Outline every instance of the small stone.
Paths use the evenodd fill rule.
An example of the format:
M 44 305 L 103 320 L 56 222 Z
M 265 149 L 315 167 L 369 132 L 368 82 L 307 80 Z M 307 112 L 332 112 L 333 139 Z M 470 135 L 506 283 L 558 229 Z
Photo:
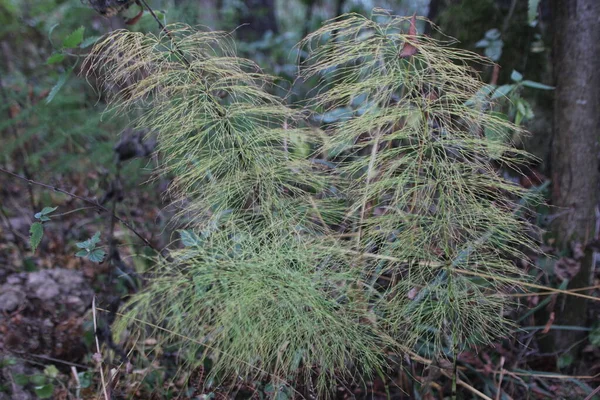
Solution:
M 42 300 L 47 301 L 52 299 L 59 295 L 60 289 L 57 283 L 52 279 L 51 279 L 46 271 L 40 271 L 29 274 L 27 281 L 27 287 L 34 293 L 36 297 Z
M 22 291 L 18 291 L 9 285 L 5 285 L 0 288 L 0 311 L 7 312 L 11 312 L 17 309 L 20 305 L 24 303 L 26 296 Z
M 19 277 L 20 274 L 14 274 L 7 277 L 6 283 L 10 285 L 19 285 L 22 283 L 22 279 L 20 275 Z

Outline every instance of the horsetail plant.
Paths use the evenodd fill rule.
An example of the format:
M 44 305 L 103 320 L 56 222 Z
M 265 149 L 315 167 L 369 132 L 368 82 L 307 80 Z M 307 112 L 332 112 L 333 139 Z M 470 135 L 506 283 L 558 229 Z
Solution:
M 493 164 L 509 166 L 528 155 L 507 145 L 509 135 L 519 128 L 496 115 L 484 112 L 482 96 L 486 88 L 470 67 L 470 63 L 486 61 L 473 53 L 449 47 L 431 38 L 416 35 L 416 18 L 391 16 L 382 10 L 375 10 L 372 20 L 357 14 L 346 15 L 332 21 L 305 38 L 303 44 L 311 49 L 304 71 L 304 76 L 323 75 L 323 85 L 312 104 L 320 111 L 349 105 L 357 98 L 361 99 L 361 112 L 351 112 L 328 129 L 329 139 L 324 152 L 344 145 L 347 150 L 332 160 L 343 179 L 349 214 L 353 219 L 355 241 L 347 243 L 346 252 L 375 253 L 388 258 L 364 258 L 361 266 L 365 277 L 376 283 L 383 276 L 393 282 L 379 289 L 373 305 L 375 314 L 382 317 L 380 327 L 404 343 L 424 345 L 436 354 L 445 346 L 464 348 L 472 344 L 488 342 L 507 333 L 507 326 L 501 312 L 505 299 L 495 294 L 501 289 L 493 276 L 521 276 L 512 259 L 526 259 L 521 250 L 534 246 L 526 234 L 527 223 L 514 214 L 526 190 L 500 176 Z M 410 25 L 408 33 L 402 33 L 402 25 Z M 493 278 L 481 278 L 482 273 Z
M 471 344 L 486 343 L 509 332 L 510 325 L 503 316 L 506 289 L 495 277 L 523 278 L 513 263 L 531 243 L 524 232 L 528 225 L 518 217 L 518 200 L 527 193 L 500 176 L 495 167 L 511 165 L 526 155 L 504 143 L 517 127 L 485 111 L 485 87 L 468 64 L 485 61 L 476 55 L 416 34 L 413 21 L 375 10 L 371 18 L 351 13 L 329 22 L 302 42 L 310 52 L 302 68 L 305 77 L 319 76 L 322 84 L 312 102 L 314 112 L 349 109 L 340 121 L 324 126 L 324 135 L 313 134 L 301 112 L 268 92 L 273 80 L 249 60 L 238 58 L 226 33 L 197 31 L 185 26 L 171 26 L 159 36 L 118 30 L 97 44 L 88 60 L 89 70 L 114 89 L 114 104 L 121 110 L 138 110 L 138 126 L 157 133 L 163 172 L 175 176 L 171 192 L 189 229 L 182 232 L 183 248 L 171 251 L 169 259 L 159 259 L 148 286 L 133 297 L 119 326 L 163 337 L 166 343 L 177 344 L 192 367 L 210 358 L 212 376 L 270 380 L 275 383 L 313 387 L 326 397 L 337 379 L 359 379 L 383 372 L 390 362 L 387 354 L 417 351 L 432 357 L 452 357 Z M 295 143 L 308 143 L 314 151 L 309 156 L 293 147 Z M 162 331 L 148 332 L 148 322 Z

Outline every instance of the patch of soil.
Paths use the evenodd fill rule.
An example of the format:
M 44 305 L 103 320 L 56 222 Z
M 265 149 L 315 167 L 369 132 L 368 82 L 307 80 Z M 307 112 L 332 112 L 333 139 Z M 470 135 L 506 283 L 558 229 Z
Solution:
M 6 277 L 6 281 L 0 287 L 0 354 L 13 352 L 22 357 L 30 354 L 41 355 L 76 362 L 87 352 L 82 340 L 84 315 L 91 306 L 94 291 L 80 271 L 63 269 L 52 269 L 26 273 L 14 273 Z

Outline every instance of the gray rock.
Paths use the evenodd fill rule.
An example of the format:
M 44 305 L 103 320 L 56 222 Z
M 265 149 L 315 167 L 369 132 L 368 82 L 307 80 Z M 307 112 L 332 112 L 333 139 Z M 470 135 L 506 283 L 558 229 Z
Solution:
M 25 293 L 17 287 L 7 284 L 0 287 L 0 311 L 7 312 L 11 312 L 17 309 L 21 305 L 25 303 L 26 297 Z
M 27 280 L 27 289 L 36 295 L 34 296 L 42 300 L 47 301 L 52 299 L 58 296 L 60 292 L 59 286 L 55 280 L 51 278 L 48 271 L 39 271 L 30 273 Z

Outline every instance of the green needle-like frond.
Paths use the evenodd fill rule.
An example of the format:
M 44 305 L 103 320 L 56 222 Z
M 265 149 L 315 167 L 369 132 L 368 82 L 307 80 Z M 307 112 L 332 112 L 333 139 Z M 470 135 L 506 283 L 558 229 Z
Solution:
M 520 272 L 514 265 L 513 259 L 522 258 L 521 250 L 533 244 L 523 232 L 526 224 L 517 217 L 518 201 L 525 193 L 523 189 L 500 176 L 494 165 L 510 165 L 525 155 L 506 144 L 508 135 L 518 128 L 483 109 L 483 104 L 477 100 L 485 86 L 470 67 L 471 63 L 485 61 L 475 54 L 452 48 L 433 39 L 415 34 L 414 19 L 391 16 L 377 9 L 371 19 L 357 14 L 346 15 L 331 21 L 302 42 L 311 51 L 303 69 L 306 77 L 321 76 L 322 86 L 313 103 L 316 110 L 325 111 L 348 106 L 361 98 L 361 109 L 329 127 L 328 150 L 349 143 L 345 152 L 334 159 L 346 181 L 345 190 L 356 228 L 356 240 L 351 244 L 357 253 L 378 253 L 399 261 L 366 262 L 364 268 L 372 281 L 392 280 L 380 289 L 375 311 L 380 313 L 393 336 L 408 344 L 424 342 L 430 345 L 434 354 L 439 354 L 444 344 L 457 350 L 477 342 L 487 342 L 506 333 L 502 312 L 503 298 L 494 295 L 501 289 L 493 280 L 476 280 L 459 274 L 463 270 L 498 276 L 519 276 Z
M 330 385 L 339 377 L 348 378 L 348 370 L 363 370 L 369 375 L 384 364 L 382 349 L 374 325 L 363 323 L 364 310 L 368 305 L 357 293 L 356 283 L 359 277 L 356 269 L 349 267 L 349 257 L 345 255 L 332 255 L 290 236 L 286 239 L 268 234 L 250 236 L 240 231 L 231 239 L 229 231 L 215 234 L 201 244 L 172 254 L 182 266 L 175 270 L 172 263 L 161 264 L 150 290 L 136 297 L 124 321 L 131 317 L 160 322 L 168 329 L 191 338 L 200 339 L 206 346 L 185 342 L 181 350 L 209 358 L 215 363 L 212 375 L 231 374 L 253 380 L 272 379 L 283 382 L 309 382 L 314 372 L 319 392 L 332 389 Z
M 292 140 L 308 135 L 306 130 L 295 128 L 297 113 L 264 89 L 272 82 L 253 62 L 234 56 L 228 34 L 195 31 L 185 27 L 174 26 L 160 36 L 122 31 L 117 31 L 97 45 L 90 61 L 92 71 L 100 72 L 109 86 L 118 88 L 114 101 L 122 109 L 141 109 L 142 116 L 136 124 L 159 133 L 159 149 L 165 158 L 163 171 L 175 175 L 173 194 L 186 202 L 184 213 L 199 226 L 214 223 L 214 217 L 226 212 L 241 217 L 270 219 L 276 211 L 299 219 L 298 224 L 306 217 L 306 209 L 298 199 L 321 190 L 325 179 L 312 171 L 309 162 L 293 151 Z
M 168 330 L 206 343 L 206 347 L 190 344 L 192 353 L 202 357 L 189 362 L 198 363 L 208 355 L 214 364 L 212 374 L 219 377 L 267 378 L 277 381 L 311 381 L 315 375 L 318 389 L 322 393 L 339 377 L 361 370 L 370 375 L 384 365 L 384 350 L 373 326 L 361 324 L 361 317 L 368 306 L 364 297 L 356 295 L 360 272 L 350 261 L 351 255 L 330 253 L 319 237 L 328 230 L 329 221 L 342 219 L 345 211 L 340 201 L 329 190 L 333 180 L 307 158 L 305 152 L 294 148 L 294 143 L 313 143 L 308 130 L 296 128 L 298 114 L 266 91 L 271 79 L 260 72 L 257 65 L 232 55 L 228 36 L 222 33 L 198 32 L 186 28 L 170 27 L 169 33 L 158 37 L 123 31 L 115 32 L 98 45 L 89 61 L 91 68 L 110 87 L 119 87 L 114 103 L 122 110 L 142 109 L 137 125 L 158 133 L 158 146 L 163 158 L 163 172 L 174 175 L 176 183 L 173 194 L 183 205 L 182 216 L 187 217 L 193 244 L 172 253 L 169 261 L 161 260 L 148 287 L 134 297 L 122 323 L 128 324 L 138 320 L 151 321 Z
M 352 110 L 324 128 L 326 140 L 305 130 L 299 113 L 268 92 L 272 80 L 250 61 L 236 57 L 228 35 L 175 26 L 159 36 L 119 31 L 99 43 L 88 60 L 90 68 L 113 93 L 118 109 L 138 112 L 137 125 L 157 133 L 164 171 L 174 176 L 173 193 L 191 230 L 185 232 L 184 248 L 172 252 L 169 260 L 160 260 L 147 287 L 132 299 L 121 327 L 148 321 L 175 334 L 165 336 L 165 342 L 178 343 L 182 335 L 194 341 L 179 344 L 193 365 L 210 358 L 212 375 L 314 385 L 323 396 L 339 378 L 356 379 L 384 371 L 388 354 L 412 348 L 433 357 L 452 357 L 471 344 L 486 343 L 509 332 L 510 324 L 504 319 L 506 278 L 521 279 L 522 272 L 514 264 L 532 244 L 525 233 L 528 225 L 521 217 L 525 191 L 498 173 L 499 166 L 508 167 L 527 156 L 508 144 L 517 127 L 487 111 L 486 88 L 469 65 L 485 61 L 476 55 L 418 35 L 410 18 L 394 17 L 376 9 L 371 19 L 353 13 L 331 21 L 303 41 L 310 54 L 303 67 L 305 77 L 319 76 L 322 83 L 312 103 L 314 111 Z M 142 324 L 137 332 L 149 334 Z

